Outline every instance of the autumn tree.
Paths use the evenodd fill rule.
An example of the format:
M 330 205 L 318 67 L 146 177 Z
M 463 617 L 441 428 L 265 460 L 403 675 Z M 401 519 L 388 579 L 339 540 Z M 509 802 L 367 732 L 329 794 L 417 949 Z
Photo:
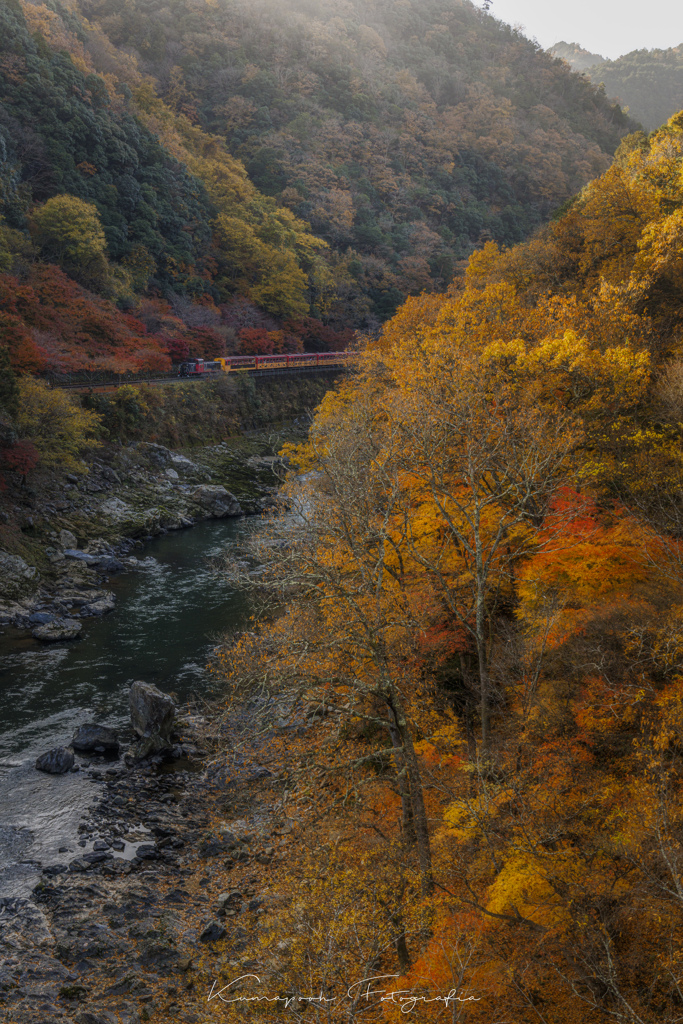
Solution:
M 399 439 L 396 429 L 378 422 L 370 395 L 351 391 L 329 400 L 311 444 L 289 456 L 304 466 L 314 465 L 320 477 L 319 483 L 290 481 L 283 495 L 283 517 L 275 520 L 271 531 L 253 545 L 263 570 L 257 578 L 242 575 L 241 584 L 273 594 L 278 602 L 285 593 L 292 601 L 291 612 L 263 634 L 264 649 L 272 652 L 271 668 L 264 679 L 249 642 L 246 655 L 226 651 L 224 671 L 236 685 L 249 688 L 260 677 L 267 693 L 283 693 L 288 704 L 303 700 L 312 707 L 320 707 L 341 730 L 345 722 L 360 721 L 390 744 L 359 762 L 388 758 L 394 763 L 407 835 L 415 845 L 424 891 L 431 889 L 431 861 L 427 820 L 418 761 L 414 747 L 415 681 L 408 658 L 418 621 L 401 580 L 392 565 L 395 546 L 393 521 L 400 492 L 397 462 Z M 281 660 L 275 654 L 277 648 L 287 653 Z
M 33 211 L 32 219 L 34 239 L 45 257 L 58 263 L 68 272 L 87 284 L 103 283 L 108 273 L 107 246 L 99 215 L 96 206 L 71 195 L 58 195 L 48 200 Z
M 65 392 L 51 387 L 42 381 L 25 375 L 18 381 L 19 395 L 16 427 L 19 437 L 31 442 L 39 454 L 41 463 L 48 467 L 61 467 L 78 472 L 84 471 L 84 465 L 80 457 L 84 451 L 96 444 L 95 438 L 100 419 L 96 413 L 83 409 L 77 401 Z

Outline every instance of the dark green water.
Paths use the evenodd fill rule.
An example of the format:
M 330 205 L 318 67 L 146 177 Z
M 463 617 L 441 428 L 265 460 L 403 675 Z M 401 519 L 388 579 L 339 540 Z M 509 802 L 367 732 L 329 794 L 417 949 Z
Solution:
M 0 631 L 0 762 L 28 756 L 70 740 L 75 725 L 91 720 L 113 725 L 121 724 L 127 719 L 127 691 L 132 680 L 143 679 L 175 694 L 182 701 L 206 688 L 205 666 L 219 634 L 242 625 L 248 614 L 243 597 L 233 592 L 208 564 L 230 544 L 238 543 L 245 532 L 258 527 L 258 520 L 224 520 L 204 522 L 191 530 L 171 533 L 146 545 L 139 558 L 154 557 L 154 565 L 112 578 L 108 587 L 117 595 L 116 611 L 100 619 L 85 619 L 81 640 L 47 645 L 7 627 Z
M 173 533 L 149 543 L 139 557 L 154 559 L 150 565 L 111 579 L 110 586 L 117 596 L 116 610 L 102 619 L 84 619 L 82 638 L 75 642 L 46 645 L 8 628 L 0 631 L 0 896 L 29 896 L 40 877 L 40 865 L 65 861 L 59 850 L 67 846 L 72 852 L 82 814 L 97 796 L 97 785 L 83 771 L 53 777 L 34 770 L 36 754 L 69 742 L 76 726 L 89 721 L 120 727 L 128 722 L 128 686 L 137 679 L 153 682 L 182 701 L 206 692 L 209 684 L 205 667 L 219 636 L 245 624 L 249 613 L 243 599 L 210 566 L 228 546 L 238 545 L 260 524 L 258 519 L 209 521 L 187 531 Z

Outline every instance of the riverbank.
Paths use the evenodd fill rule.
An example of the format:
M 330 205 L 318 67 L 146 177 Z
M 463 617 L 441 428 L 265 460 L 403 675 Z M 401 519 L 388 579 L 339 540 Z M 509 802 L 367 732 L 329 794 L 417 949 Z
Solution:
M 47 865 L 31 899 L 0 899 L 0 1004 L 4 1019 L 15 1024 L 136 1024 L 142 1021 L 179 1021 L 196 1024 L 221 1018 L 221 1003 L 207 1001 L 214 981 L 225 985 L 241 951 L 257 936 L 273 906 L 273 877 L 297 831 L 297 822 L 285 816 L 284 785 L 263 749 L 260 761 L 218 752 L 206 721 L 186 719 L 180 725 L 188 759 L 174 762 L 143 762 L 128 769 L 120 763 L 96 763 L 87 770 L 101 788 L 96 805 L 82 817 L 79 844 L 84 853 L 69 871 L 64 864 Z
M 37 772 L 24 751 L 3 781 L 0 815 L 15 844 L 15 870 L 5 874 L 0 910 L 0 1017 L 25 1024 L 134 1024 L 146 1020 L 195 1022 L 214 1019 L 217 1005 L 206 1002 L 213 963 L 219 973 L 235 951 L 258 930 L 266 902 L 261 897 L 291 832 L 280 802 L 284 784 L 262 764 L 218 751 L 210 727 L 185 722 L 175 738 L 181 757 L 133 764 L 95 757 L 77 758 L 78 772 L 54 777 Z M 146 613 L 127 596 L 114 616 L 85 627 L 85 642 L 39 646 L 28 636 L 26 642 L 45 654 L 77 655 L 90 645 L 90 631 L 99 650 L 103 645 L 100 631 L 116 625 L 116 659 L 124 677 L 129 669 L 125 639 L 133 620 L 159 614 L 169 636 L 165 645 L 177 661 L 173 646 L 179 625 L 161 603 L 170 583 L 178 609 L 188 603 L 210 624 L 224 598 L 210 597 L 207 577 L 201 577 L 201 565 L 228 542 L 239 545 L 238 535 L 252 526 L 232 515 L 212 524 L 201 507 L 196 514 L 205 520 L 182 545 L 183 558 L 197 537 L 199 550 L 189 558 L 206 594 L 202 602 L 168 571 L 165 549 L 181 539 L 159 523 L 157 539 L 146 545 L 137 573 L 113 578 L 116 592 L 129 580 L 145 581 L 141 597 Z M 231 486 L 244 499 L 268 503 L 280 471 L 273 456 L 255 453 L 283 439 L 247 438 L 235 452 L 215 445 L 216 464 L 232 467 Z M 143 469 L 144 483 L 134 480 L 127 499 L 149 509 L 149 497 L 168 494 L 163 473 L 170 456 L 156 446 L 139 446 L 117 453 Z M 75 509 L 121 497 L 127 485 L 125 474 L 109 488 L 93 492 L 87 486 L 92 470 L 72 499 Z M 110 670 L 103 666 L 108 686 L 115 685 L 106 707 L 98 695 L 98 719 L 114 725 L 125 704 Z M 129 653 L 141 678 L 158 678 L 160 654 L 152 645 L 149 666 L 133 647 Z M 48 566 L 72 566 L 91 576 L 105 570 L 64 553 Z M 42 743 L 44 748 L 67 740 L 68 723 L 62 710 L 56 726 L 65 736 Z M 101 694 L 100 666 L 89 681 L 92 693 Z M 103 539 L 114 550 L 117 523 Z M 193 497 L 179 487 L 175 492 L 179 504 Z M 63 530 L 77 523 L 74 515 L 58 524 Z M 186 487 L 201 486 L 186 470 Z M 61 709 L 70 702 L 62 684 Z M 222 629 L 236 623 L 222 614 Z M 227 892 L 233 894 L 222 905 L 217 898 Z M 217 538 L 207 546 L 206 530 Z M 155 527 L 145 518 L 139 528 Z M 84 694 L 75 703 L 89 703 Z M 213 487 L 219 470 L 212 470 Z
M 209 728 L 190 724 L 176 738 L 183 751 L 170 762 L 107 762 L 96 757 L 80 760 L 78 772 L 50 778 L 34 771 L 32 760 L 13 767 L 4 801 L 20 816 L 25 808 L 32 821 L 15 825 L 6 817 L 17 844 L 16 859 L 21 885 L 0 895 L 0 1016 L 14 1024 L 137 1024 L 141 1021 L 177 1019 L 191 1024 L 216 1019 L 217 1003 L 206 1003 L 212 983 L 257 933 L 268 907 L 270 879 L 293 832 L 282 802 L 284 786 L 275 769 L 217 751 Z M 0 523 L 2 558 L 2 622 L 11 630 L 30 630 L 67 616 L 83 626 L 83 635 L 98 632 L 84 620 L 110 610 L 123 572 L 143 577 L 150 539 L 165 544 L 164 535 L 215 519 L 235 520 L 268 507 L 285 469 L 276 452 L 302 432 L 288 429 L 180 451 L 145 442 L 100 446 L 82 476 L 41 475 L 29 489 L 17 488 L 3 495 L 4 521 Z M 58 820 L 33 821 L 30 788 L 38 786 L 43 805 L 69 805 Z M 27 643 L 44 652 L 85 649 L 83 642 L 39 646 L 27 632 Z M 30 830 L 39 831 L 47 824 L 47 839 L 36 844 Z
M 140 549 L 152 538 L 208 520 L 257 514 L 270 505 L 285 468 L 276 454 L 286 439 L 299 436 L 301 431 L 291 427 L 192 449 L 173 450 L 156 443 L 132 442 L 127 445 L 102 445 L 88 458 L 84 475 L 39 472 L 29 488 L 16 483 L 4 494 L 0 519 L 0 624 L 30 630 L 47 640 L 69 639 L 60 630 L 81 632 L 83 619 L 113 610 L 116 595 L 106 586 L 111 574 L 138 569 Z

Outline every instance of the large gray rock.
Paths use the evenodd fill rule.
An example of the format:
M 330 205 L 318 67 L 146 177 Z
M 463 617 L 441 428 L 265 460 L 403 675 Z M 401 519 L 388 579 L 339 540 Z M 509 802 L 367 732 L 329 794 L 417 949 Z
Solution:
M 181 473 L 198 473 L 205 475 L 204 471 L 188 458 L 178 453 L 171 453 L 171 461 L 175 470 Z
M 221 518 L 231 516 L 238 516 L 242 514 L 241 506 L 235 497 L 222 486 L 204 484 L 197 487 L 192 495 L 192 500 L 208 512 L 212 518 Z
M 133 753 L 138 758 L 144 757 L 154 752 L 172 748 L 171 738 L 175 716 L 175 704 L 172 698 L 153 685 L 143 682 L 133 682 L 129 694 L 130 713 L 132 726 L 140 741 Z
M 151 442 L 140 442 L 138 449 L 139 453 L 152 463 L 161 468 L 165 467 L 172 458 L 172 454 L 170 450 L 159 444 Z
M 88 723 L 77 728 L 73 735 L 72 746 L 76 751 L 88 753 L 101 750 L 105 752 L 118 752 L 119 744 L 117 732 L 109 727 Z
M 98 556 L 90 554 L 82 550 L 66 548 L 63 553 L 66 558 L 73 559 L 90 566 L 98 564 L 99 560 Z
M 97 596 L 97 599 L 86 604 L 82 608 L 81 614 L 86 615 L 99 616 L 105 614 L 114 610 L 115 604 L 115 595 L 109 591 Z
M 36 568 L 28 565 L 20 556 L 10 554 L 4 551 L 0 551 L 0 593 L 7 598 L 17 598 L 30 591 L 39 578 Z
M 72 749 L 64 746 L 54 748 L 39 756 L 35 763 L 36 770 L 51 774 L 63 774 L 69 771 L 74 763 L 74 753 Z
M 62 549 L 77 549 L 77 538 L 72 532 L 66 529 L 61 529 L 59 535 L 59 542 Z
M 39 626 L 31 632 L 35 638 L 44 642 L 55 642 L 75 639 L 80 633 L 82 629 L 82 623 L 74 619 L 63 618 L 58 618 L 53 621 Z
M 45 947 L 54 945 L 54 939 L 50 931 L 48 921 L 42 910 L 25 897 L 0 897 L 0 948 L 16 956 L 19 951 L 35 951 L 37 947 Z M 60 967 L 55 961 L 51 959 L 50 964 Z

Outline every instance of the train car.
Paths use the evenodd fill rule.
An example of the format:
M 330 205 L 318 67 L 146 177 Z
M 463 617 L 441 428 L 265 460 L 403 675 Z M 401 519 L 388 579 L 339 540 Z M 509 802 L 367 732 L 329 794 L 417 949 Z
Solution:
M 336 366 L 346 363 L 351 355 L 345 352 L 326 352 L 324 353 L 288 353 L 264 355 L 249 355 L 220 357 L 216 360 L 190 359 L 180 365 L 179 375 L 183 377 L 202 376 L 224 372 L 249 372 L 279 369 L 295 369 L 305 367 Z
M 294 369 L 302 367 L 310 367 L 342 365 L 348 361 L 350 357 L 349 353 L 343 352 L 327 352 L 323 353 L 288 353 L 264 355 L 232 356 L 219 360 L 226 372 L 270 370 L 275 369 Z

